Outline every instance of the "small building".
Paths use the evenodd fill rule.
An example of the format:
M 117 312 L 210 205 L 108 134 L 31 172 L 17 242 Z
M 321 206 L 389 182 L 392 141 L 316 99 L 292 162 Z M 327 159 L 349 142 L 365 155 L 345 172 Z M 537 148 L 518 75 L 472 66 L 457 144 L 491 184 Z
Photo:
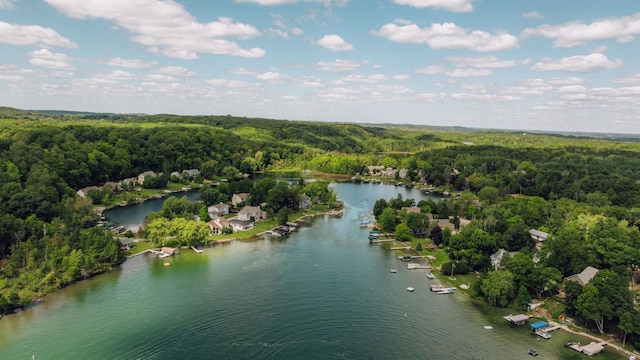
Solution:
M 588 266 L 580 273 L 569 276 L 564 279 L 567 281 L 573 281 L 577 282 L 581 285 L 583 286 L 587 284 L 597 273 L 599 269 L 589 266 Z
M 190 179 L 195 179 L 200 173 L 201 172 L 197 169 L 187 169 L 182 172 L 182 176 L 185 178 Z
M 181 179 L 181 174 L 179 172 L 175 171 L 170 173 L 170 178 L 174 178 L 174 177 L 178 179 Z
M 377 176 L 375 175 L 380 175 L 384 172 L 385 168 L 384 166 L 377 166 L 371 165 L 367 167 L 370 175 Z
M 87 187 L 77 190 L 76 194 L 81 197 L 87 197 L 89 192 L 89 191 L 94 190 L 100 191 L 103 189 L 100 187 L 94 186 L 90 186 L 88 187 Z
M 302 211 L 303 210 L 309 209 L 312 205 L 312 201 L 310 197 L 305 194 L 303 194 L 300 196 L 299 207 Z
M 221 203 L 219 204 L 212 205 L 207 208 L 208 212 L 212 218 L 215 216 L 221 216 L 228 215 L 230 211 L 229 206 L 228 204 Z
M 156 175 L 157 174 L 153 171 L 147 171 L 138 175 L 137 182 L 137 183 L 141 185 L 145 183 L 144 182 L 146 178 L 155 177 Z
M 531 324 L 530 325 L 531 329 L 534 331 L 544 330 L 548 325 L 548 323 L 544 321 L 538 321 Z
M 260 209 L 260 207 L 251 206 L 247 206 L 238 212 L 237 219 L 243 221 L 249 221 L 247 220 L 256 221 L 266 219 L 266 213 Z
M 511 314 L 507 316 L 503 316 L 504 319 L 513 325 L 515 325 L 519 326 L 523 325 L 527 322 L 530 317 L 529 315 L 523 314 L 511 315 Z
M 402 206 L 401 211 L 403 210 L 407 213 L 420 213 L 421 211 L 422 210 L 418 207 L 403 207 Z
M 120 244 L 120 249 L 123 251 L 129 251 L 134 246 L 134 242 L 132 239 L 128 238 L 118 238 L 118 240 Z
M 405 179 L 407 177 L 408 171 L 409 170 L 402 168 L 404 169 L 399 170 L 398 175 L 399 178 L 401 179 Z
M 549 234 L 545 232 L 536 229 L 533 229 L 529 230 L 529 234 L 530 234 L 532 239 L 537 243 L 539 242 L 543 242 L 548 238 Z
M 244 204 L 248 199 L 250 195 L 249 193 L 236 193 L 238 194 L 233 194 L 232 197 L 231 202 L 234 207 L 238 207 L 238 205 Z
M 233 219 L 229 221 L 232 227 L 235 231 L 244 231 L 252 229 L 255 225 L 254 221 L 249 220 L 245 220 Z
M 208 222 L 209 227 L 212 234 L 221 234 L 225 228 L 233 228 L 233 227 L 230 221 L 224 218 L 220 217 L 217 218 L 212 220 Z

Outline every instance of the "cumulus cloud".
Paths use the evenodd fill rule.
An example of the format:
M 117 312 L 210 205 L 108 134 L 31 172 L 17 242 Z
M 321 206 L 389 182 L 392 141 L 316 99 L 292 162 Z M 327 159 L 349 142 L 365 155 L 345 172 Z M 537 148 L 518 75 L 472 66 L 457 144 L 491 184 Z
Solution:
M 167 75 L 172 76 L 176 76 L 189 77 L 194 76 L 197 74 L 195 72 L 191 71 L 186 68 L 178 66 L 165 66 L 154 71 L 155 73 Z
M 53 69 L 62 70 L 60 69 L 70 70 L 75 69 L 72 63 L 72 58 L 65 54 L 59 53 L 53 53 L 46 49 L 40 49 L 35 51 L 29 52 L 30 62 L 33 65 Z
M 242 40 L 260 36 L 260 32 L 252 26 L 240 23 L 235 23 L 231 19 L 222 17 L 215 21 L 207 23 L 200 23 L 179 4 L 172 0 L 161 1 L 155 0 L 121 1 L 101 0 L 44 0 L 49 4 L 65 15 L 77 19 L 85 19 L 94 18 L 103 19 L 114 23 L 131 34 L 131 40 L 149 47 L 151 51 L 165 56 L 186 59 L 196 59 L 198 53 L 206 53 L 254 58 L 264 57 L 265 52 L 262 48 L 245 49 L 235 42 L 224 39 L 230 37 Z
M 437 9 L 443 9 L 452 11 L 457 12 L 472 12 L 473 10 L 472 0 L 391 0 L 395 3 L 401 5 L 406 5 L 411 6 L 417 8 L 422 8 L 431 7 Z
M 18 0 L 0 0 L 0 9 L 4 9 L 9 10 L 15 9 L 14 1 L 15 2 Z
M 538 71 L 555 71 L 578 72 L 593 72 L 606 69 L 618 68 L 623 66 L 623 62 L 620 58 L 614 61 L 609 60 L 604 54 L 598 53 L 594 53 L 584 56 L 580 55 L 562 58 L 558 60 L 554 60 L 550 58 L 545 58 L 531 67 L 531 70 Z
M 233 69 L 229 71 L 230 74 L 239 75 L 255 76 L 258 73 L 255 71 L 243 68 L 236 68 L 238 69 Z
M 518 48 L 518 39 L 514 36 L 510 34 L 502 32 L 492 34 L 487 32 L 478 30 L 472 31 L 458 26 L 453 23 L 434 23 L 429 27 L 421 28 L 415 24 L 403 24 L 389 23 L 382 26 L 379 31 L 374 31 L 373 34 L 384 37 L 391 41 L 403 43 L 427 44 L 433 49 L 463 49 L 481 52 L 497 51 Z
M 599 19 L 589 24 L 578 22 L 573 22 L 557 25 L 542 25 L 536 28 L 530 28 L 526 29 L 521 33 L 521 37 L 526 38 L 530 36 L 539 36 L 551 39 L 554 39 L 554 47 L 571 47 L 579 45 L 589 41 L 598 41 L 614 39 L 620 42 L 628 42 L 633 40 L 635 35 L 640 34 L 640 13 L 629 16 Z
M 150 67 L 156 64 L 154 61 L 150 62 L 145 62 L 141 60 L 137 59 L 124 59 L 118 57 L 112 58 L 107 60 L 99 61 L 100 63 L 111 66 L 118 67 L 137 69 Z
M 265 28 L 265 32 L 273 36 L 277 36 L 281 37 L 285 39 L 288 39 L 289 37 L 288 33 L 282 30 L 278 29 L 271 28 L 267 28 L 266 30 Z
M 444 69 L 438 66 L 425 66 L 427 67 L 418 68 L 414 69 L 415 72 L 426 75 L 435 75 L 444 73 Z
M 446 75 L 455 78 L 477 77 L 493 75 L 492 71 L 485 69 L 462 68 L 459 68 L 452 71 L 446 72 Z
M 405 81 L 411 79 L 411 77 L 409 75 L 405 74 L 397 74 L 393 76 L 393 79 L 396 80 L 401 81 Z
M 363 65 L 357 61 L 338 59 L 332 62 L 322 61 L 317 63 L 317 69 L 322 71 L 335 72 L 342 72 L 351 71 Z
M 338 35 L 332 34 L 328 35 L 325 35 L 317 41 L 317 44 L 321 46 L 334 52 L 349 51 L 353 50 L 353 45 L 346 42 L 343 38 Z
M 277 72 L 273 71 L 268 71 L 270 72 L 261 73 L 256 75 L 257 79 L 272 83 L 280 83 L 282 78 L 283 78 L 283 75 Z
M 495 56 L 488 56 L 484 57 L 450 57 L 446 59 L 450 61 L 459 67 L 487 68 L 506 68 L 513 67 L 530 63 L 530 59 L 520 60 L 522 61 L 512 60 L 501 60 Z
M 79 47 L 76 43 L 62 36 L 54 30 L 50 28 L 46 28 L 36 25 L 25 25 L 11 24 L 0 21 L 0 43 L 4 43 L 14 45 L 38 45 L 44 47 L 52 47 L 75 48 Z
M 275 6 L 280 5 L 293 4 L 302 2 L 311 3 L 320 3 L 328 7 L 333 6 L 344 6 L 350 0 L 235 0 L 236 3 L 254 3 L 263 6 Z
M 216 87 L 239 88 L 253 88 L 261 86 L 257 83 L 253 83 L 242 81 L 232 80 L 226 79 L 212 79 L 205 82 Z
M 523 19 L 535 19 L 540 20 L 544 19 L 544 16 L 538 12 L 537 11 L 534 11 L 530 12 L 524 13 L 521 15 Z
M 385 75 L 381 74 L 377 74 L 365 76 L 360 74 L 353 74 L 342 78 L 343 81 L 350 82 L 372 84 L 378 83 L 389 80 Z
M 640 74 L 635 74 L 633 75 L 614 79 L 614 80 L 611 81 L 616 84 L 631 85 L 640 85 Z

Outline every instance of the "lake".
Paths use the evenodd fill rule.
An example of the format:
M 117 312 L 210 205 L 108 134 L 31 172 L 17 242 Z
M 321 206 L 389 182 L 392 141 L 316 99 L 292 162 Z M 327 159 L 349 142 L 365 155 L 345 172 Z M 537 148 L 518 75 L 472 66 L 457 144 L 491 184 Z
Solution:
M 528 348 L 537 348 L 542 358 L 566 358 L 573 355 L 562 347 L 563 338 L 555 335 L 551 340 L 538 341 L 525 327 L 513 328 L 503 322 L 491 324 L 486 314 L 462 295 L 437 295 L 429 290 L 430 282 L 423 270 L 408 271 L 394 254 L 368 242 L 368 230 L 359 227 L 360 218 L 369 214 L 377 198 L 391 198 L 400 193 L 406 198 L 426 198 L 419 190 L 390 186 L 363 184 L 333 184 L 334 188 L 345 202 L 344 218 L 320 216 L 310 220 L 288 237 L 245 242 L 239 241 L 207 249 L 201 255 L 187 249 L 166 261 L 147 254 L 130 259 L 114 270 L 46 296 L 43 302 L 0 320 L 0 359 L 212 359 L 528 359 Z M 494 330 L 484 330 L 483 325 L 494 325 Z M 407 292 L 406 287 L 415 287 L 415 292 Z M 398 273 L 389 273 L 393 267 Z

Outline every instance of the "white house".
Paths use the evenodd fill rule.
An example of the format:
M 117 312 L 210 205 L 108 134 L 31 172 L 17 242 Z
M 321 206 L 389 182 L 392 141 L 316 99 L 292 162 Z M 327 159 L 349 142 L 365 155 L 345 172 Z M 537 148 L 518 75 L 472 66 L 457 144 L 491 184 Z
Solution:
M 236 231 L 245 231 L 250 229 L 254 227 L 255 223 L 254 222 L 250 220 L 245 220 L 233 219 L 229 221 L 235 232 Z
M 212 220 L 208 222 L 208 224 L 210 228 L 212 234 L 221 234 L 223 229 L 225 228 L 232 227 L 232 226 L 231 222 L 224 218 L 220 217 L 217 218 Z
M 211 218 L 213 218 L 215 214 L 215 216 L 221 216 L 228 215 L 230 211 L 229 206 L 228 204 L 221 203 L 219 204 L 212 205 L 207 208 Z

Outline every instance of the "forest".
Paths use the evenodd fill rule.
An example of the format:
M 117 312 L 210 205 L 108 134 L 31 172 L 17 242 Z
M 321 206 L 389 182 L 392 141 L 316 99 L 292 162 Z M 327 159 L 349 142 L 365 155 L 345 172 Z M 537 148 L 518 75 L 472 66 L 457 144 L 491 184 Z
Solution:
M 457 234 L 431 232 L 432 228 L 419 216 L 394 212 L 388 226 L 406 225 L 410 236 L 431 238 L 448 251 L 457 268 L 484 274 L 476 292 L 495 305 L 520 304 L 531 297 L 545 297 L 559 289 L 563 278 L 591 266 L 601 270 L 592 285 L 566 290 L 568 310 L 601 330 L 629 334 L 637 343 L 640 321 L 630 292 L 620 288 L 640 265 L 640 235 L 640 142 L 631 136 L 609 141 L 599 137 L 501 131 L 306 122 L 217 116 L 135 115 L 37 112 L 0 107 L 0 312 L 6 312 L 40 299 L 47 292 L 104 271 L 126 260 L 111 234 L 96 227 L 98 219 L 92 199 L 76 196 L 77 189 L 109 182 L 117 182 L 149 170 L 164 174 L 199 168 L 202 178 L 214 181 L 224 179 L 229 185 L 204 189 L 203 195 L 212 203 L 229 195 L 229 188 L 249 187 L 243 177 L 280 171 L 325 173 L 365 177 L 371 164 L 406 170 L 407 177 L 384 180 L 434 187 L 461 194 L 445 202 L 416 204 L 435 217 L 467 218 L 473 220 Z M 534 248 L 527 233 L 532 227 L 553 234 L 539 251 Z M 521 252 L 495 269 L 488 257 L 500 248 Z M 380 209 L 398 207 L 405 199 L 396 199 Z M 607 304 L 607 312 L 597 312 L 592 303 Z M 263 187 L 276 187 L 276 181 L 263 183 Z M 263 188 L 259 195 L 266 200 L 268 192 Z

